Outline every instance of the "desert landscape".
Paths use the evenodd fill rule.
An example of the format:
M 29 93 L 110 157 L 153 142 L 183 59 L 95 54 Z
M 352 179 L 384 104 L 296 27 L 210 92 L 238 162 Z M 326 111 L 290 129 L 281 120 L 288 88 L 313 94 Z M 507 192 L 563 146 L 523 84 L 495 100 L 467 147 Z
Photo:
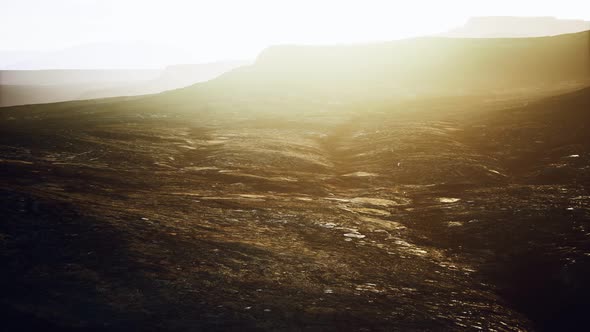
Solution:
M 470 38 L 420 37 L 389 42 L 328 46 L 279 45 L 264 49 L 252 64 L 231 65 L 189 85 L 186 66 L 177 70 L 185 80 L 150 90 L 143 84 L 140 93 L 109 92 L 109 98 L 43 103 L 0 108 L 0 266 L 0 315 L 5 331 L 563 331 L 583 330 L 590 322 L 590 192 L 590 30 L 535 38 Z

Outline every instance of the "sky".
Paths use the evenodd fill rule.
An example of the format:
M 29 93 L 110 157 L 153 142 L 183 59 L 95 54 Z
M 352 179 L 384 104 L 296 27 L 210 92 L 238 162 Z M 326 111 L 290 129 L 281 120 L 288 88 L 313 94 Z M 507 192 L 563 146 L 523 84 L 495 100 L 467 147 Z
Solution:
M 551 16 L 565 18 L 590 20 L 590 4 L 588 0 L 532 1 L 506 0 L 481 1 L 475 0 L 414 0 L 406 1 L 366 0 L 358 1 L 336 0 L 143 0 L 0 0 L 0 50 L 53 51 L 90 43 L 138 42 L 160 45 L 192 54 L 195 59 L 202 62 L 227 59 L 252 59 L 265 47 L 275 44 L 324 44 L 366 42 L 397 39 L 442 32 L 460 26 L 471 16 Z

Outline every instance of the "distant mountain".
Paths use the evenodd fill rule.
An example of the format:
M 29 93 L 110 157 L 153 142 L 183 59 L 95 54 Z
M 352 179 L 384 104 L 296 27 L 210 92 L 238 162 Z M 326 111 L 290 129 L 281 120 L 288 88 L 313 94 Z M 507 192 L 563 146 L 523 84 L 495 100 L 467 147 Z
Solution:
M 61 85 L 97 83 L 109 83 L 122 82 L 126 83 L 133 82 L 141 82 L 156 79 L 161 75 L 162 70 L 158 69 L 132 70 L 134 69 L 106 69 L 102 70 L 84 69 L 64 69 L 60 70 L 0 70 L 0 85 Z
M 20 70 L 0 71 L 0 107 L 17 105 L 45 103 L 73 100 L 139 95 L 157 93 L 168 90 L 180 88 L 215 78 L 225 72 L 249 63 L 244 61 L 228 61 L 214 63 L 190 65 L 192 64 L 170 66 L 163 70 L 150 69 L 146 70 L 113 69 L 104 70 Z
M 159 77 L 153 81 L 154 85 L 158 87 L 157 89 L 161 91 L 190 85 L 196 82 L 206 81 L 238 67 L 251 64 L 251 61 L 225 61 L 221 62 L 218 62 L 202 64 L 194 64 L 174 65 L 166 67 Z
M 403 96 L 485 94 L 496 93 L 521 93 L 523 89 L 534 90 L 544 90 L 585 84 L 590 78 L 590 31 L 551 37 L 495 39 L 464 39 L 429 37 L 370 44 L 326 46 L 273 46 L 263 51 L 253 65 L 234 70 L 209 83 L 171 92 L 170 99 L 183 95 L 188 98 L 225 96 L 229 93 L 239 94 L 244 98 L 251 98 L 279 96 L 297 96 L 308 99 L 327 98 L 337 101 L 393 98 Z
M 454 29 L 442 35 L 449 37 L 480 38 L 502 38 L 525 37 L 538 37 L 580 32 L 590 30 L 590 21 L 567 19 L 560 19 L 553 17 L 520 17 L 493 16 L 489 17 L 474 17 L 469 19 L 464 26 Z
M 224 62 L 219 62 L 203 64 L 189 64 L 168 66 L 163 70 L 158 72 L 158 76 L 151 79 L 122 86 L 118 85 L 108 86 L 101 89 L 94 89 L 81 95 L 79 99 L 88 99 L 115 96 L 129 96 L 163 92 L 164 91 L 186 87 L 196 83 L 207 81 L 238 67 L 250 64 L 250 62 L 244 61 L 228 61 Z
M 272 46 L 263 51 L 252 65 L 239 67 L 243 62 L 230 66 L 215 64 L 216 69 L 204 76 L 205 68 L 171 67 L 158 78 L 144 83 L 81 91 L 79 99 L 141 94 L 157 92 L 209 79 L 224 72 L 217 79 L 147 98 L 148 103 L 172 103 L 181 108 L 191 108 L 200 102 L 208 103 L 233 98 L 239 100 L 264 100 L 291 97 L 309 100 L 326 100 L 339 103 L 354 101 L 381 100 L 415 97 L 517 94 L 571 89 L 590 83 L 590 31 L 549 37 L 529 38 L 485 38 L 481 39 L 436 37 L 425 37 L 378 43 L 328 46 L 308 46 L 286 45 Z M 175 87 L 171 82 L 180 82 Z

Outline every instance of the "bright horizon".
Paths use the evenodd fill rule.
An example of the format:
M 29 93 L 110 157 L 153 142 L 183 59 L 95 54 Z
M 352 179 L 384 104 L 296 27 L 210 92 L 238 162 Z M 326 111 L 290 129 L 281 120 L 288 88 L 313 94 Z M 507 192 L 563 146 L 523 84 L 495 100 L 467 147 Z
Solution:
M 563 19 L 590 19 L 587 1 L 483 1 L 452 0 L 443 2 L 422 0 L 407 2 L 374 0 L 362 1 L 280 1 L 266 0 L 242 1 L 220 0 L 189 1 L 179 0 L 155 1 L 123 0 L 0 0 L 0 29 L 5 32 L 0 45 L 0 51 L 22 51 L 51 52 L 89 44 L 104 43 L 124 44 L 133 43 L 161 46 L 174 53 L 178 49 L 178 61 L 185 59 L 202 63 L 230 59 L 253 59 L 263 48 L 277 44 L 323 44 L 356 43 L 391 40 L 442 33 L 461 26 L 471 17 L 484 16 L 551 16 Z

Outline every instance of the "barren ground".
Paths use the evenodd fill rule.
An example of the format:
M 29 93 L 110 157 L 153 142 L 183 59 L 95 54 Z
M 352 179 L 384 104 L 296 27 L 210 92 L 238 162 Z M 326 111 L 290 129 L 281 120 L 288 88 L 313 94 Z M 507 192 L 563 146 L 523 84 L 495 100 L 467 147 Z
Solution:
M 590 237 L 589 151 L 584 94 L 570 97 L 571 119 L 551 112 L 556 106 L 544 100 L 539 107 L 547 117 L 526 100 L 495 101 L 450 99 L 357 107 L 301 102 L 301 108 L 285 110 L 280 102 L 236 106 L 236 102 L 210 106 L 210 110 L 178 111 L 157 105 L 113 108 L 107 103 L 74 103 L 48 108 L 38 106 L 0 110 L 0 216 L 1 312 L 9 328 L 55 330 L 287 330 L 490 330 L 503 331 L 573 327 L 587 322 L 590 268 Z

